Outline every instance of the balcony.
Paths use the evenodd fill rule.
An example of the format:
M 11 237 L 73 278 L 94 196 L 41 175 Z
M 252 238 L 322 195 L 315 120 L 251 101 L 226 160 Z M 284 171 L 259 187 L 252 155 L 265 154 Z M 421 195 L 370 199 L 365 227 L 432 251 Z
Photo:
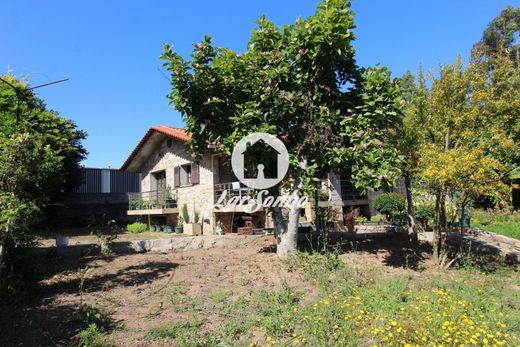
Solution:
M 127 213 L 129 215 L 161 215 L 178 213 L 178 205 L 176 196 L 170 193 L 158 191 L 146 191 L 148 192 L 132 193 L 128 193 L 129 201 L 129 205 Z
M 217 210 L 221 212 L 236 211 L 236 212 L 245 211 L 248 206 L 247 202 L 250 198 L 254 198 L 256 194 L 255 190 L 251 188 L 246 186 L 239 182 L 230 182 L 226 183 L 219 183 L 214 185 L 214 203 L 224 205 L 224 207 Z M 238 206 L 226 206 L 232 198 L 236 199 L 240 201 L 244 201 L 242 205 Z

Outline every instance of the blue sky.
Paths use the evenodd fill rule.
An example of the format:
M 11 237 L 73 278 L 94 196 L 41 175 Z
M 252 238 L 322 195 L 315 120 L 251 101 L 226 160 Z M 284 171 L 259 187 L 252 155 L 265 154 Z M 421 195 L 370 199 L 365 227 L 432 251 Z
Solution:
M 232 48 L 239 52 L 244 50 L 255 21 L 264 13 L 277 24 L 292 23 L 298 16 L 305 17 L 312 14 L 318 1 L 284 0 L 230 1 L 115 1 L 59 0 L 45 1 L 4 1 L 0 15 L 0 75 L 10 71 L 19 77 L 26 77 L 32 86 L 68 77 L 68 82 L 38 89 L 39 96 L 46 100 L 48 106 L 76 123 L 90 134 L 85 144 L 90 154 L 84 165 L 91 167 L 119 167 L 149 127 L 160 124 L 182 126 L 180 114 L 167 104 L 166 96 L 170 88 L 169 83 L 159 71 L 163 67 L 159 58 L 164 42 L 173 44 L 175 49 L 185 56 L 191 51 L 192 43 L 200 41 L 204 34 L 213 36 L 215 44 Z M 507 5 L 520 6 L 520 1 L 484 0 L 435 1 L 377 0 L 356 0 L 352 6 L 357 27 L 355 45 L 358 65 L 369 66 L 380 63 L 389 67 L 395 75 L 400 76 L 408 69 L 416 71 L 420 63 L 426 70 L 437 69 L 439 64 L 452 62 L 459 54 L 466 59 L 473 43 L 477 41 L 488 23 Z

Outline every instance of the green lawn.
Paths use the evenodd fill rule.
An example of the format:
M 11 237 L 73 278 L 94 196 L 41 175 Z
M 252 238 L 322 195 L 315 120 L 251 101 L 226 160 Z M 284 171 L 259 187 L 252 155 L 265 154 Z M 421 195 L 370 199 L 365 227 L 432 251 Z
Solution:
M 471 222 L 472 226 L 488 231 L 514 238 L 520 239 L 520 212 L 515 212 L 513 213 L 497 211 L 486 211 L 478 210 L 473 212 Z

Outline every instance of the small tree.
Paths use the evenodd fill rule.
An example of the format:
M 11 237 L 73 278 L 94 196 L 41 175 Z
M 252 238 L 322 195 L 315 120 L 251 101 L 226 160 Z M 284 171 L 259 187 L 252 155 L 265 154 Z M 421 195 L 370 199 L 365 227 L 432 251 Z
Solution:
M 414 77 L 409 71 L 401 78 L 403 96 L 404 112 L 403 126 L 399 130 L 395 140 L 395 144 L 403 158 L 402 167 L 402 173 L 406 190 L 407 210 L 407 217 L 408 233 L 411 240 L 417 240 L 417 231 L 415 226 L 414 211 L 414 206 L 412 190 L 412 184 L 418 173 L 418 164 L 420 157 L 420 151 L 425 139 L 427 132 L 424 122 L 427 118 L 427 102 L 428 92 L 426 88 L 425 79 L 421 69 L 416 82 Z

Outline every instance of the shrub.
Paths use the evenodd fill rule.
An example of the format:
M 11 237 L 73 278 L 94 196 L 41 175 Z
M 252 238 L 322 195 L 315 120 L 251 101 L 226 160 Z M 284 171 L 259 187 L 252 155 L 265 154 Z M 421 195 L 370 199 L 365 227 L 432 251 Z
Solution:
M 397 218 L 404 212 L 405 208 L 405 199 L 400 194 L 396 193 L 383 193 L 374 198 L 374 205 L 375 209 L 384 214 L 391 220 L 393 221 Z
M 375 222 L 380 222 L 381 220 L 381 216 L 380 214 L 376 214 L 378 215 L 371 216 L 370 221 Z
M 433 205 L 429 204 L 422 204 L 417 207 L 415 211 L 414 216 L 418 221 L 426 221 L 430 220 L 434 218 L 435 209 Z
M 102 332 L 106 332 L 112 329 L 114 326 L 110 315 L 97 306 L 96 303 L 90 303 L 83 306 L 76 316 L 77 320 L 78 320 L 84 323 L 88 326 L 94 325 L 98 331 Z
M 148 230 L 148 228 L 147 224 L 139 222 L 135 222 L 137 223 L 128 224 L 127 226 L 127 230 L 128 232 L 136 234 L 136 233 L 140 233 L 144 232 Z

